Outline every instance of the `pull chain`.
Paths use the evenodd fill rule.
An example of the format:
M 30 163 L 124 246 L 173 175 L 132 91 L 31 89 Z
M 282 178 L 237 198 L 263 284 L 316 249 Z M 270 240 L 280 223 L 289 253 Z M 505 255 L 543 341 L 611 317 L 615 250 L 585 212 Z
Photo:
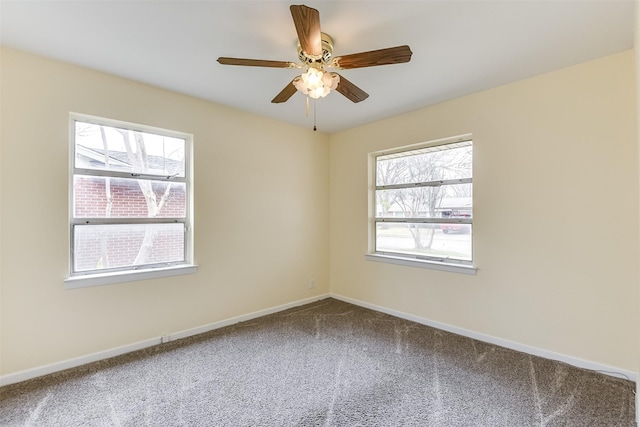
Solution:
M 316 121 L 316 99 L 313 99 L 313 117 L 314 123 L 313 130 L 315 131 L 317 130 Z M 309 96 L 307 96 L 306 99 L 306 117 L 309 117 L 310 108 L 309 101 Z
M 313 104 L 314 123 L 313 129 L 315 133 L 316 129 L 317 131 L 316 122 L 316 99 L 314 99 Z

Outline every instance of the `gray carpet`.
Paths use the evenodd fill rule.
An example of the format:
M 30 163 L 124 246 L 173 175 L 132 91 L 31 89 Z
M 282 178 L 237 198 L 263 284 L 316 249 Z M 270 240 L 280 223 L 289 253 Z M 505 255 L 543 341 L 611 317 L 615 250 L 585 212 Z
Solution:
M 183 340 L 177 341 L 0 389 L 0 425 L 9 426 L 505 426 L 634 426 L 634 386 L 632 382 L 577 368 L 473 340 L 331 299 L 321 301 Z

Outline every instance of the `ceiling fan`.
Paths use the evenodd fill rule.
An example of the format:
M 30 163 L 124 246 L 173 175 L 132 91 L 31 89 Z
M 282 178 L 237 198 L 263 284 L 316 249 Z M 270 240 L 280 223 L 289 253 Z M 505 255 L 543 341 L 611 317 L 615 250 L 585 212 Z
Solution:
M 296 77 L 279 93 L 272 99 L 271 103 L 282 103 L 287 101 L 297 90 L 309 97 L 316 99 L 326 96 L 332 90 L 336 90 L 354 103 L 360 102 L 366 99 L 369 95 L 361 89 L 337 73 L 325 71 L 325 67 L 341 70 L 410 62 L 412 53 L 408 45 L 333 57 L 333 41 L 331 37 L 321 31 L 319 13 L 316 9 L 303 5 L 291 5 L 290 9 L 298 37 L 298 57 L 300 64 L 292 62 L 267 60 L 223 57 L 218 58 L 219 64 L 228 65 L 307 69 L 302 75 Z

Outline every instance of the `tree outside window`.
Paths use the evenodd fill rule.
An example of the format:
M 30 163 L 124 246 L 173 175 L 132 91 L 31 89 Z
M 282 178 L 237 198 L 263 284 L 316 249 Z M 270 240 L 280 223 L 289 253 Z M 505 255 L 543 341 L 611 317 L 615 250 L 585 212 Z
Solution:
M 170 132 L 154 131 L 96 120 L 85 121 L 78 119 L 74 121 L 73 148 L 74 152 L 72 194 L 72 274 L 126 270 L 185 263 L 187 259 L 186 241 L 188 222 L 189 202 L 187 163 L 188 138 Z
M 376 214 L 375 223 L 376 251 L 446 259 L 471 260 L 472 182 L 472 141 L 464 141 L 380 155 L 376 157 L 376 188 L 375 192 Z

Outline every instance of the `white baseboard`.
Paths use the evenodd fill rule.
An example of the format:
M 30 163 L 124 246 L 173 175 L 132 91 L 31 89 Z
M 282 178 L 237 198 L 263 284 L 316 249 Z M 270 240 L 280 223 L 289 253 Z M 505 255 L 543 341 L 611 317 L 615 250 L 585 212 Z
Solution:
M 329 293 L 293 302 L 247 314 L 238 316 L 228 319 L 171 334 L 163 342 L 167 342 L 192 336 L 208 332 L 217 329 L 264 316 L 282 311 L 299 306 L 325 299 L 330 297 Z
M 339 300 L 418 323 L 438 329 L 521 352 L 541 357 L 566 363 L 577 367 L 595 371 L 612 376 L 627 379 L 636 382 L 640 392 L 640 385 L 637 381 L 637 373 L 635 372 L 590 361 L 511 341 L 476 332 L 420 317 L 373 304 L 336 294 L 330 293 L 331 297 Z
M 636 417 L 635 421 L 637 426 L 640 422 L 640 382 L 636 381 L 635 405 L 636 409 Z
M 599 372 L 617 377 L 625 378 L 635 382 L 639 393 L 635 395 L 640 397 L 640 385 L 637 381 L 637 373 L 623 369 L 601 364 L 495 337 L 483 334 L 376 305 L 340 295 L 331 293 L 301 300 L 266 309 L 178 332 L 87 355 L 6 375 L 0 377 L 0 386 L 16 383 L 101 360 L 106 359 L 139 350 L 163 343 L 196 335 L 285 310 L 331 297 L 349 303 L 453 333 L 514 350 L 553 360 L 564 362 L 574 366 Z M 640 403 L 636 407 L 640 417 Z
M 241 322 L 253 319 L 317 301 L 328 298 L 330 294 L 324 294 L 318 296 L 296 301 L 278 306 L 231 318 L 194 328 L 159 337 L 149 339 L 119 347 L 59 362 L 2 376 L 0 376 L 0 386 L 12 384 L 83 365 L 117 356 L 175 340 L 192 336 L 228 326 Z
M 90 363 L 150 347 L 161 343 L 161 338 L 154 338 L 103 351 L 42 366 L 2 376 L 0 376 L 0 386 L 3 386 L 24 381 Z

